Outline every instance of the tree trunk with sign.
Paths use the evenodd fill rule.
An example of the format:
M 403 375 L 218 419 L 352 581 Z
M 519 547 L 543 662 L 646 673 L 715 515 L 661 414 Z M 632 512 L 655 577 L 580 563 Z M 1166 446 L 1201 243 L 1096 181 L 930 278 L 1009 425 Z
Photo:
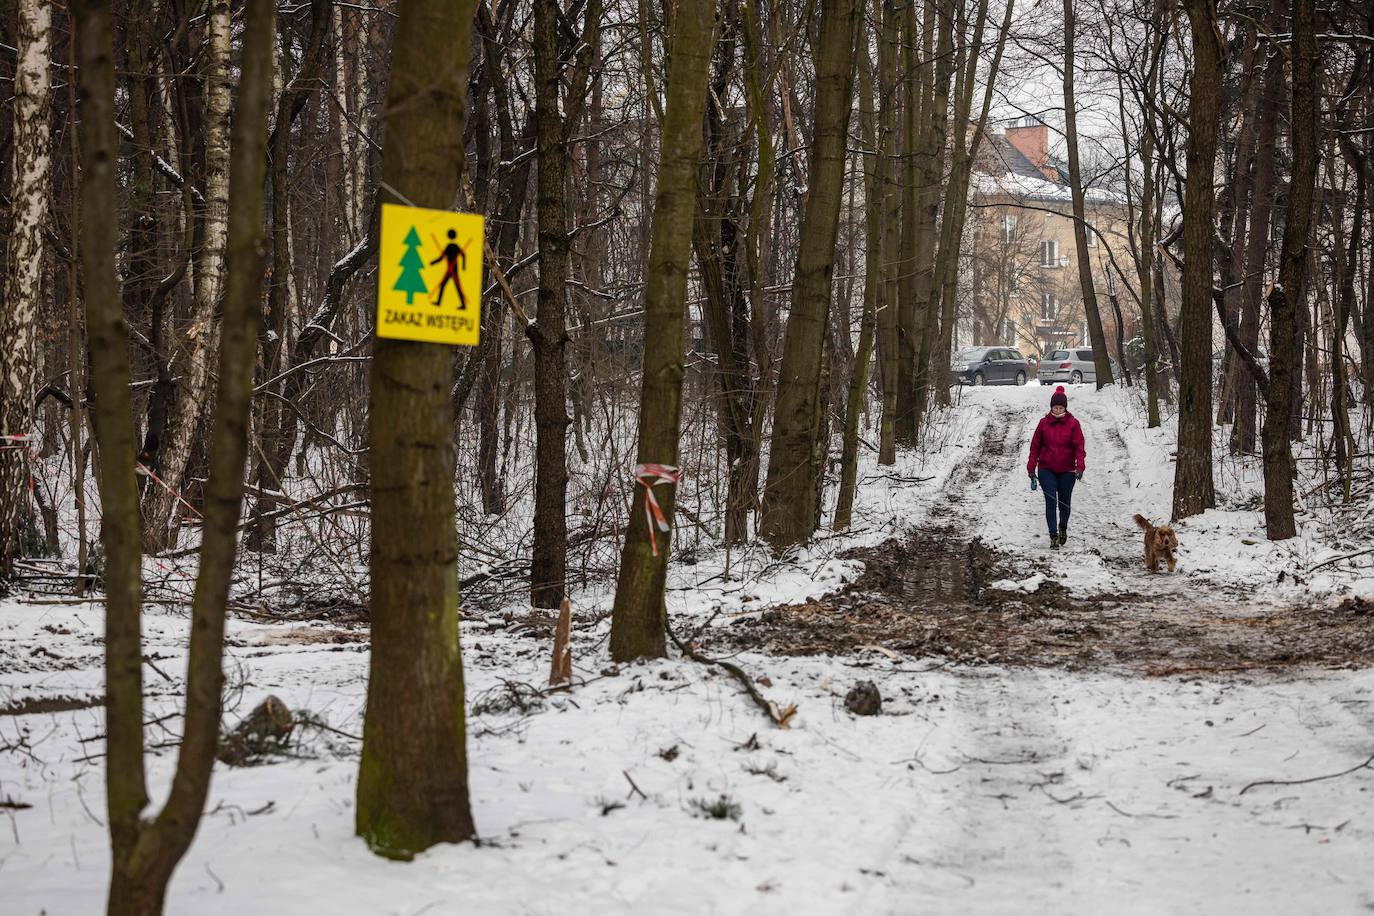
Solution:
M 618 574 L 610 640 L 611 657 L 618 661 L 666 655 L 664 592 L 675 498 L 683 371 L 683 320 L 702 144 L 708 67 L 712 48 L 713 8 L 710 0 L 682 0 L 673 21 L 673 49 L 666 87 L 667 105 L 663 127 L 661 160 L 654 208 L 646 291 L 645 334 L 635 492 Z M 655 505 L 665 524 L 659 526 Z
M 48 208 L 51 165 L 48 122 L 50 110 L 51 73 L 48 60 L 51 31 L 51 9 L 48 0 L 22 0 L 18 10 L 18 54 L 14 80 L 12 214 L 5 279 L 4 309 L 0 309 L 0 344 L 4 351 L 4 368 L 0 375 L 0 464 L 0 577 L 8 577 L 14 559 L 21 555 L 21 535 L 27 514 L 29 435 L 32 431 L 36 364 L 35 341 L 44 245 L 42 232 Z
M 371 598 L 372 648 L 357 795 L 356 830 L 376 854 L 405 860 L 437 843 L 464 841 L 475 835 L 468 797 L 463 677 L 459 633 L 451 349 L 446 345 L 376 339 L 371 370 Z M 417 205 L 444 209 L 452 204 L 460 183 L 470 41 L 475 0 L 405 0 L 399 5 L 394 63 L 387 94 L 383 177 L 386 185 Z

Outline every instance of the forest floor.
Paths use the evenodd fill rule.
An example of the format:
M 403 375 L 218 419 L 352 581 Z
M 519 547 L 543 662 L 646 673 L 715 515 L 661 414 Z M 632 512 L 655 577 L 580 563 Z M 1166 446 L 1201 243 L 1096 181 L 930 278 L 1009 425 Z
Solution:
M 1209 560 L 1215 537 L 1191 548 L 1185 539 L 1180 570 L 1149 573 L 1143 558 L 1143 534 L 1131 520 L 1135 513 L 1155 509 L 1154 522 L 1164 524 L 1168 509 L 1141 495 L 1141 483 L 1157 498 L 1157 467 L 1136 467 L 1117 419 L 1096 398 L 1074 398 L 1087 443 L 1089 471 L 1076 487 L 1069 542 L 1061 552 L 1049 552 L 1041 495 L 1028 492 L 1024 468 L 1031 435 L 1041 414 L 1027 406 L 1045 395 L 1031 387 L 1014 392 L 974 393 L 993 410 L 979 442 L 956 466 L 925 520 L 909 533 L 841 555 L 864 563 L 864 575 L 837 592 L 749 617 L 719 636 L 727 645 L 790 654 L 843 654 L 867 644 L 914 655 L 939 655 L 962 663 L 1114 670 L 1151 675 L 1286 669 L 1294 666 L 1367 667 L 1374 663 L 1374 599 L 1349 594 L 1338 602 L 1314 602 L 1311 595 L 1272 590 L 1286 575 L 1269 572 L 1260 537 L 1240 538 L 1239 551 L 1218 571 Z M 1257 562 L 1250 575 L 1236 575 L 1247 559 Z
M 917 453 L 903 453 L 894 469 L 863 465 L 855 528 L 778 559 L 759 550 L 682 552 L 669 577 L 669 609 L 677 634 L 745 669 L 773 702 L 798 707 L 789 729 L 776 728 L 720 670 L 679 658 L 618 667 L 605 657 L 612 582 L 598 582 L 575 595 L 576 685 L 565 693 L 545 690 L 552 616 L 506 601 L 470 600 L 463 625 L 472 802 L 481 844 L 434 848 L 407 865 L 376 860 L 353 835 L 352 802 L 368 662 L 366 619 L 348 611 L 234 618 L 228 631 L 229 721 L 236 722 L 269 691 L 308 716 L 286 748 L 257 767 L 218 767 L 198 838 L 171 883 L 169 914 L 704 913 L 1217 913 L 1359 912 L 1374 909 L 1374 673 L 1370 539 L 1346 514 L 1304 512 L 1299 538 L 1273 545 L 1263 537 L 1254 466 L 1222 466 L 1218 509 L 1182 524 L 1179 572 L 1148 574 L 1132 513 L 1167 518 L 1172 430 L 1145 430 L 1128 392 L 1070 390 L 1088 439 L 1088 472 L 1076 492 L 1068 548 L 1048 551 L 1039 494 L 1027 490 L 1024 453 L 1049 391 L 1034 387 L 966 391 Z M 102 773 L 102 623 L 99 604 L 47 603 L 20 595 L 0 603 L 0 900 L 5 914 L 99 912 L 108 872 Z M 161 800 L 175 764 L 187 629 L 184 607 L 151 607 L 144 620 L 150 782 Z M 850 715 L 844 695 L 865 679 L 882 693 L 881 715 Z

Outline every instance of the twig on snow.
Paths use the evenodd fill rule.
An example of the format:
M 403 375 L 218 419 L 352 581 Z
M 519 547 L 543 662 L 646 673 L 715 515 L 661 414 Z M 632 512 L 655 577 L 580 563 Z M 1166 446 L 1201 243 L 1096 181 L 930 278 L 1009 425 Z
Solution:
M 1242 788 L 1238 794 L 1243 795 L 1252 788 L 1263 786 L 1284 786 L 1305 784 L 1342 777 L 1363 769 L 1370 768 L 1374 761 L 1374 754 L 1371 754 L 1365 761 L 1342 772 L 1301 779 L 1291 780 L 1262 780 L 1251 783 Z
M 631 787 L 631 794 L 636 794 L 642 799 L 647 801 L 648 799 L 647 795 L 641 790 L 630 776 L 627 770 L 622 770 L 622 773 Z
M 788 728 L 797 708 L 794 703 L 781 708 L 761 695 L 751 678 L 738 666 L 730 662 L 705 656 L 690 645 L 679 640 L 673 632 L 669 623 L 665 622 L 665 630 L 672 641 L 685 656 L 704 665 L 720 667 L 727 672 L 739 682 L 749 696 L 768 718 L 781 728 Z

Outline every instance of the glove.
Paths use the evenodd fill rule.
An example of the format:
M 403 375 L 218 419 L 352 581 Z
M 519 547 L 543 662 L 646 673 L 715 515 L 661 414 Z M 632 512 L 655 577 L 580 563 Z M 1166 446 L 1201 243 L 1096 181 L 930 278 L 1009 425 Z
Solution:
M 1083 471 L 1077 471 L 1075 476 L 1077 480 L 1081 481 L 1083 477 Z

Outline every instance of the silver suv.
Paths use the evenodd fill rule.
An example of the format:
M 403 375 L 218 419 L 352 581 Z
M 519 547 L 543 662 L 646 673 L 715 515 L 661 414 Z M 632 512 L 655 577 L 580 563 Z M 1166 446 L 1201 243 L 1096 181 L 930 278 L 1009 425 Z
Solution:
M 1093 351 L 1089 348 L 1054 350 L 1040 360 L 1037 376 L 1041 383 L 1067 382 L 1073 384 L 1097 382 Z

